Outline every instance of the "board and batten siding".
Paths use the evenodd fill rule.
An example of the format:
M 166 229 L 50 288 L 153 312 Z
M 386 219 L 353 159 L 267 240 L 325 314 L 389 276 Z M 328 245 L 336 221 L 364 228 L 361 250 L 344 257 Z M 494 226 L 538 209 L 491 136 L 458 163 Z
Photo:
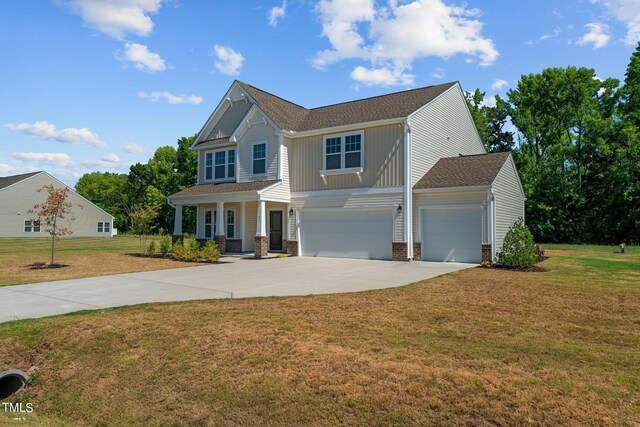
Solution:
M 365 194 L 321 195 L 315 195 L 307 197 L 296 197 L 292 198 L 291 205 L 295 211 L 309 209 L 309 210 L 320 209 L 336 209 L 340 210 L 345 209 L 388 209 L 390 216 L 393 215 L 393 241 L 403 241 L 403 228 L 404 212 L 397 213 L 397 206 L 403 204 L 403 195 L 401 191 L 397 193 Z M 295 240 L 295 212 L 290 219 L 290 227 L 291 233 L 289 239 Z
M 207 140 L 225 137 L 229 137 L 237 127 L 248 111 L 253 104 L 243 101 L 238 101 L 229 106 L 225 111 L 218 122 L 204 139 Z
M 413 238 L 415 243 L 421 242 L 421 212 L 424 213 L 423 208 L 440 206 L 442 207 L 467 205 L 480 206 L 487 201 L 487 190 L 478 190 L 476 191 L 460 191 L 440 192 L 414 193 L 413 210 Z M 485 211 L 484 224 L 478 224 L 478 227 L 482 227 L 484 237 L 486 233 L 486 220 L 487 216 Z
M 237 145 L 237 149 L 239 165 L 238 170 L 238 182 L 269 180 L 273 180 L 277 179 L 278 160 L 278 138 L 272 126 L 261 123 L 252 125 L 242 136 Z M 259 176 L 251 176 L 251 172 L 253 157 L 253 142 L 263 142 L 267 143 L 267 163 L 266 168 L 267 174 Z
M 455 85 L 438 97 L 425 107 L 414 114 L 411 119 L 412 173 L 412 187 L 440 158 L 457 156 L 461 154 L 465 155 L 486 153 L 484 147 L 479 137 L 465 100 L 459 85 Z
M 495 206 L 496 222 L 495 220 L 496 253 L 501 251 L 504 238 L 509 229 L 521 216 L 524 220 L 524 206 L 525 200 L 520 187 L 518 175 L 511 156 L 505 163 L 496 177 L 492 185 L 495 201 Z
M 361 182 L 355 174 L 334 175 L 326 176 L 326 185 L 319 173 L 323 169 L 324 138 L 330 134 L 297 138 L 292 141 L 291 148 L 289 155 L 291 179 L 291 192 L 352 188 L 377 187 L 390 187 L 403 185 L 403 127 L 397 124 L 364 128 L 364 165 Z
M 38 193 L 37 190 L 46 185 L 52 184 L 55 188 L 64 188 L 61 184 L 45 173 L 42 173 L 0 190 L 0 237 L 51 237 L 42 227 L 39 233 L 24 231 L 24 221 L 36 217 L 27 213 L 36 204 L 45 202 L 48 194 L 45 190 Z M 112 217 L 108 214 L 68 187 L 71 190 L 68 195 L 67 202 L 75 203 L 70 216 L 75 218 L 69 228 L 74 232 L 69 237 L 111 237 L 111 232 L 97 232 L 97 222 L 110 222 L 110 229 L 113 229 Z M 82 209 L 76 206 L 81 205 Z

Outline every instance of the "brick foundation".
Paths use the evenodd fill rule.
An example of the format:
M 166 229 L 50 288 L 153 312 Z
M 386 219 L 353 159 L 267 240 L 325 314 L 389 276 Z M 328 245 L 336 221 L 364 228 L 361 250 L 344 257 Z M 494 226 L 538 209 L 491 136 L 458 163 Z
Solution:
M 226 253 L 226 236 L 224 235 L 219 235 L 214 237 L 214 239 L 217 243 L 219 252 L 221 255 Z
M 298 249 L 298 241 L 290 240 L 288 240 L 284 242 L 283 241 L 284 245 L 285 251 L 288 255 L 293 256 L 299 256 Z
M 405 242 L 392 242 L 392 260 L 395 261 L 408 261 L 407 252 L 407 243 Z
M 183 238 L 183 236 L 181 235 L 172 235 L 172 243 L 175 244 L 178 240 L 182 240 Z
M 419 242 L 414 242 L 413 245 L 413 260 L 418 260 L 418 261 L 422 259 L 421 254 L 421 243 Z
M 488 243 L 483 243 L 482 246 L 482 261 L 488 261 L 492 262 L 493 261 L 492 256 L 492 245 Z
M 254 241 L 255 243 L 255 258 L 259 259 L 260 258 L 266 257 L 268 254 L 268 240 L 267 236 L 256 236 Z
M 242 240 L 240 239 L 227 239 L 226 242 L 226 252 L 237 253 L 243 252 L 242 251 Z

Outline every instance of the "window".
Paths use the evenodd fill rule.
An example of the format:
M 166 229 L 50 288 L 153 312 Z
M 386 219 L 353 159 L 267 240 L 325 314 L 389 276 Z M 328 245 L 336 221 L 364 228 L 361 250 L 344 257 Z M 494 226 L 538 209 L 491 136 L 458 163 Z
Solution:
M 253 145 L 253 148 L 252 175 L 262 175 L 266 174 L 266 143 L 257 143 Z
M 111 226 L 110 222 L 105 222 L 104 225 L 104 232 L 110 232 L 110 224 Z
M 104 232 L 110 232 L 110 222 L 98 222 L 97 225 L 97 232 L 101 233 Z
M 227 238 L 233 239 L 235 236 L 235 211 L 230 209 L 226 211 L 226 234 Z
M 214 181 L 232 179 L 235 177 L 235 161 L 236 163 L 235 149 L 231 149 L 229 150 L 221 150 L 213 152 L 209 152 L 205 154 L 205 180 L 207 181 L 216 180 Z
M 327 137 L 324 139 L 325 143 L 325 170 L 349 169 L 354 168 L 363 168 L 363 133 L 356 133 Z
M 36 220 L 37 221 L 31 220 L 25 220 L 24 223 L 24 231 L 27 232 L 40 232 L 40 222 Z
M 212 232 L 212 224 L 213 212 L 209 210 L 204 212 L 204 236 L 207 240 L 213 237 Z

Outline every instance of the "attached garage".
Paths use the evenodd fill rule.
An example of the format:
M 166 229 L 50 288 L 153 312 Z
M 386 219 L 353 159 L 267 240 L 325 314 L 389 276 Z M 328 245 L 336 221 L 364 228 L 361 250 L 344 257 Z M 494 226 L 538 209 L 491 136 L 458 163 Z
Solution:
M 393 224 L 393 216 L 391 210 L 387 209 L 371 210 L 358 209 L 348 210 L 303 210 L 300 215 L 300 240 L 301 252 L 303 256 L 372 259 L 392 259 Z
M 475 207 L 463 208 L 423 209 L 421 223 L 422 260 L 429 261 L 477 263 L 481 262 L 482 226 L 483 215 L 480 204 Z

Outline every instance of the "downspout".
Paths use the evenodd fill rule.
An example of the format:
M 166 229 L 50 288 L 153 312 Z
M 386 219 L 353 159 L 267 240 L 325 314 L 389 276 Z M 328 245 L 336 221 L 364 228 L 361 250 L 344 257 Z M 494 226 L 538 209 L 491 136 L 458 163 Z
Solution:
M 414 255 L 413 252 L 413 242 L 412 219 L 413 215 L 412 206 L 412 169 L 411 156 L 412 152 L 411 141 L 411 128 L 410 121 L 408 118 L 404 123 L 404 138 L 405 142 L 404 159 L 404 239 L 407 245 L 407 259 L 412 260 Z
M 489 189 L 490 201 L 490 234 L 491 242 L 492 260 L 496 260 L 496 233 L 495 220 L 496 216 L 495 205 L 495 197 L 492 185 Z

